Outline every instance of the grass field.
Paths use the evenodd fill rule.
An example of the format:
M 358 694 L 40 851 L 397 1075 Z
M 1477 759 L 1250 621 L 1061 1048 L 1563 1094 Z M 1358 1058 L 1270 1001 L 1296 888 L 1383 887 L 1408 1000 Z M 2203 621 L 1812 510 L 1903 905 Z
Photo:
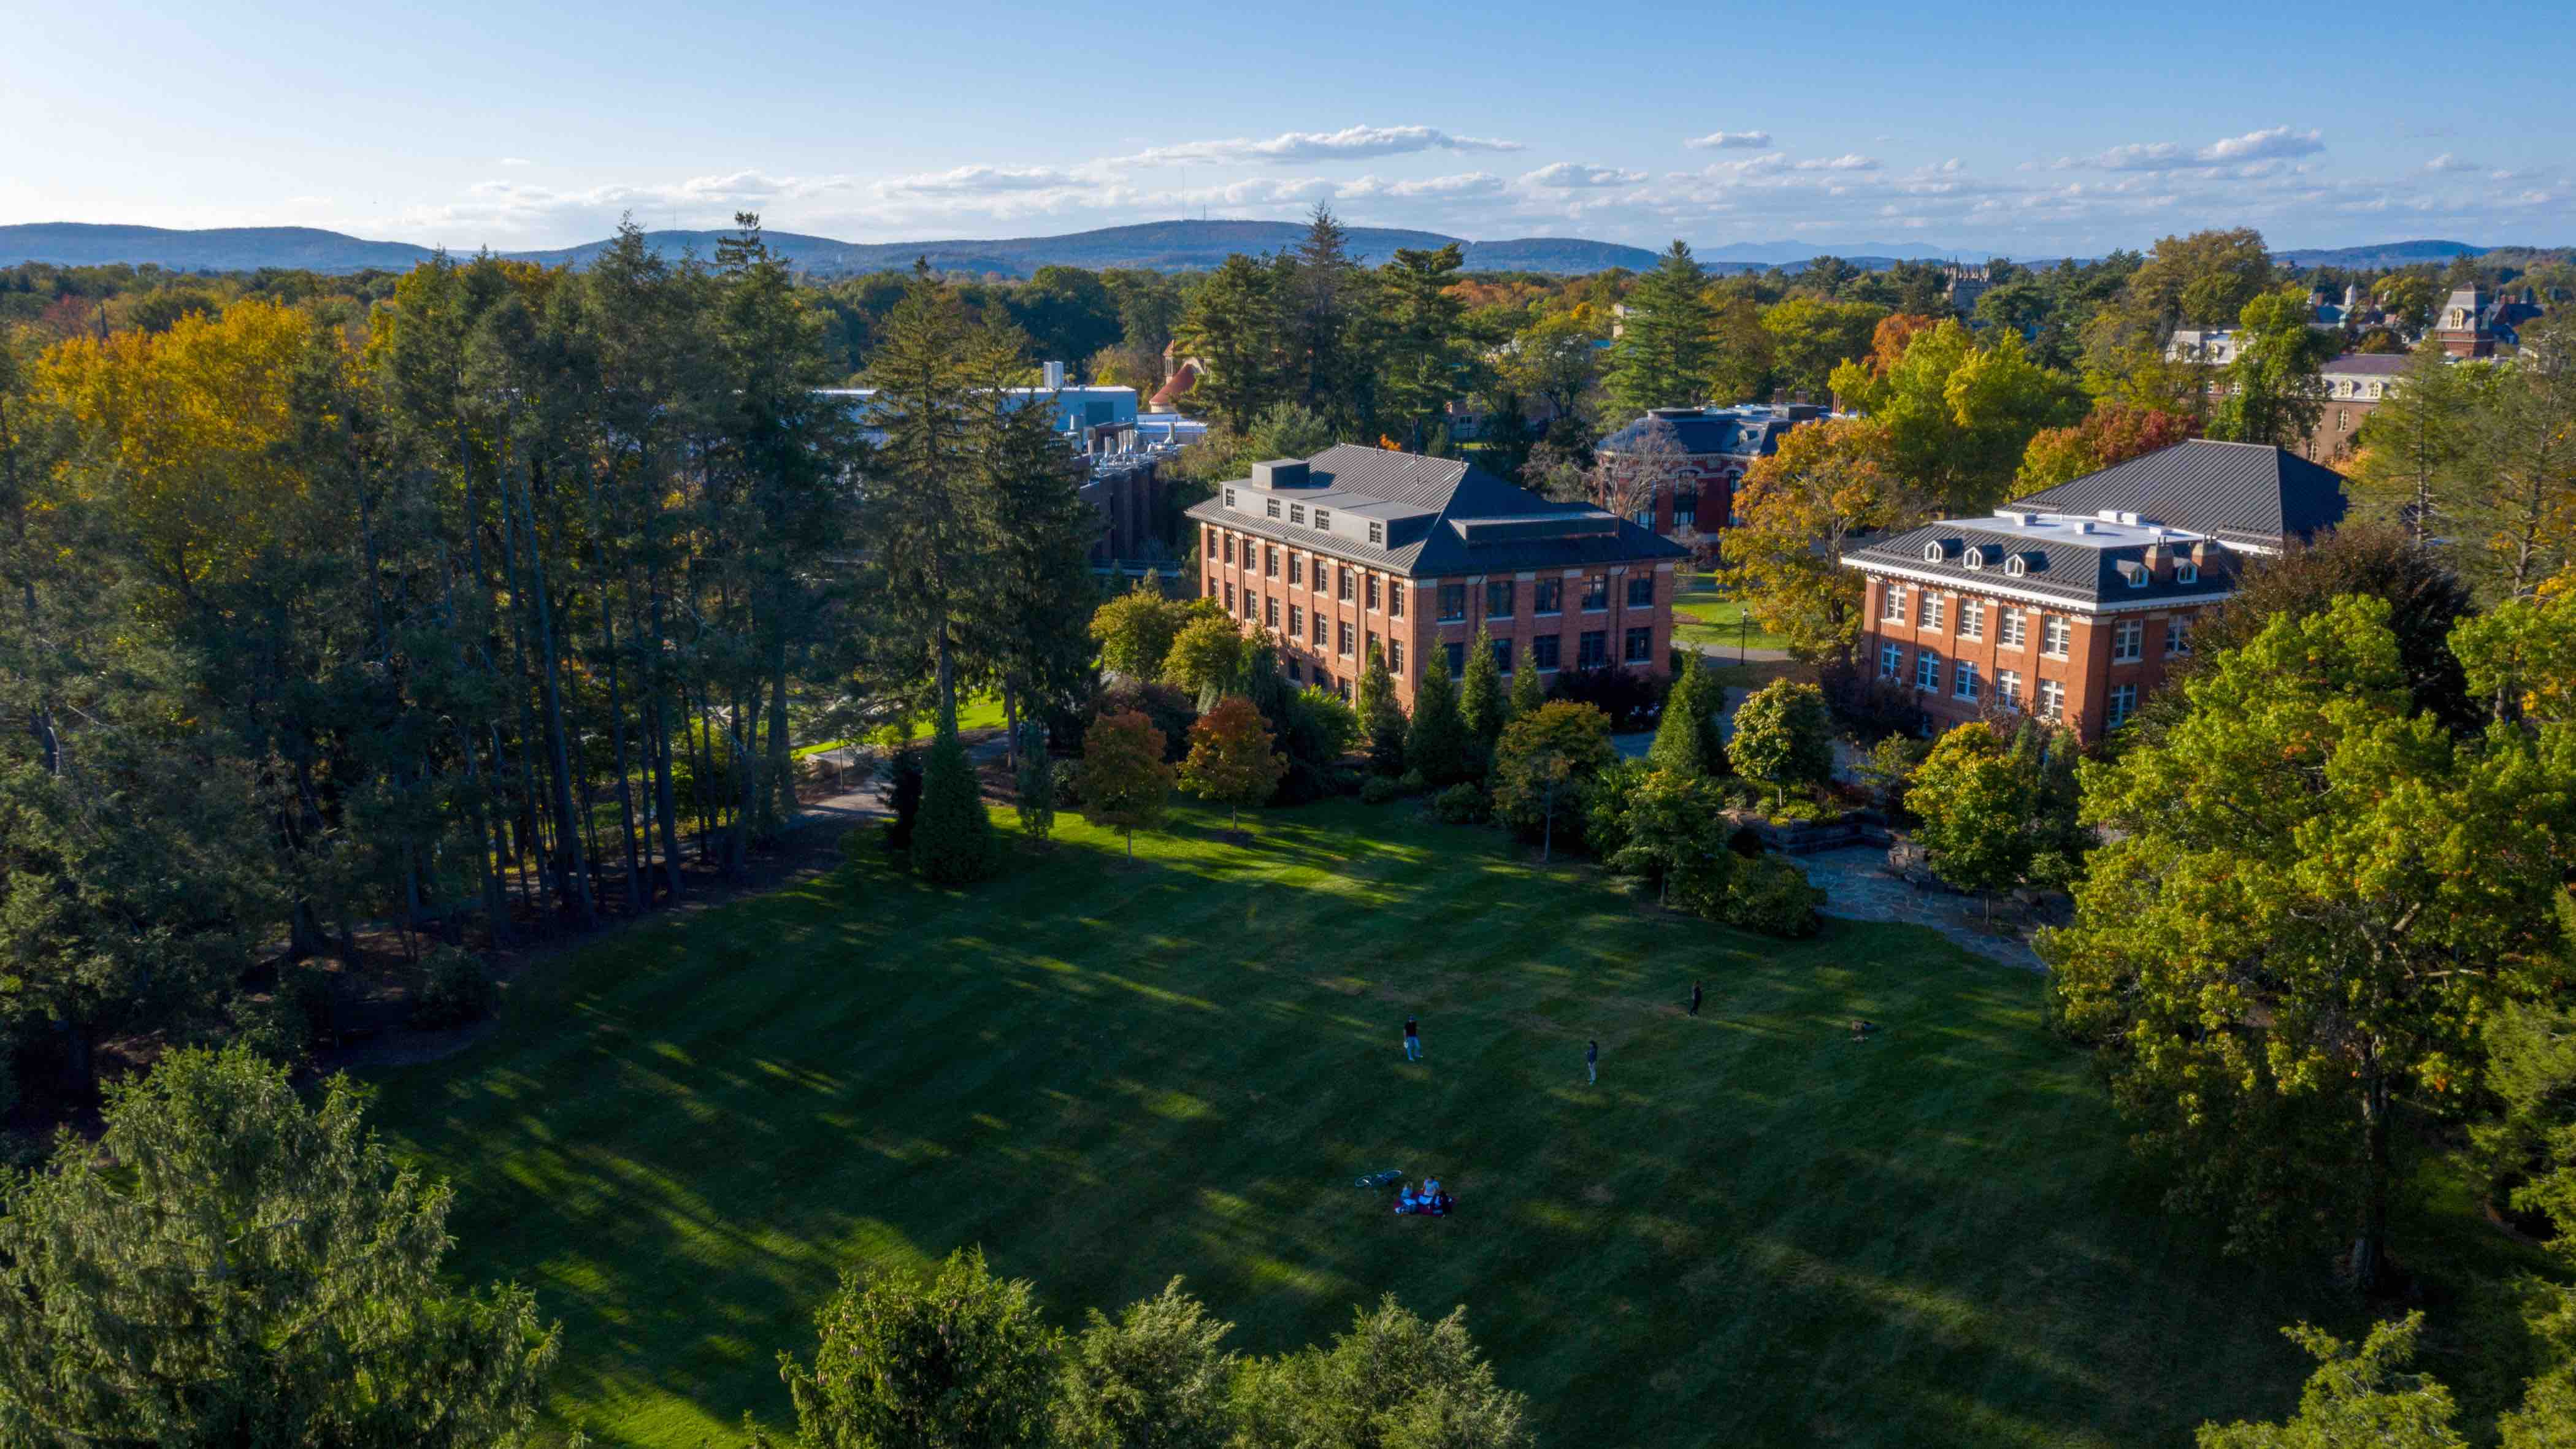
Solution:
M 1711 574 L 1684 574 L 1682 586 L 1675 600 L 1675 639 L 1682 645 L 1736 647 L 1739 643 L 1754 649 L 1777 649 L 1786 647 L 1786 640 L 1763 629 L 1757 622 L 1748 629 L 1742 624 L 1747 611 L 1742 603 L 1721 596 Z
M 981 1242 L 999 1272 L 1034 1278 L 1059 1322 L 1146 1295 L 1180 1273 L 1261 1352 L 1319 1340 L 1384 1291 L 1429 1315 L 1464 1302 L 1472 1329 L 1556 1445 L 2180 1443 L 2202 1417 L 2285 1409 L 2304 1370 L 2276 1326 L 2336 1306 L 2213 1255 L 2205 1229 L 2158 1214 L 2083 1057 L 2039 1029 L 2036 982 L 1912 928 L 1833 922 L 1817 940 L 1779 944 L 1645 911 L 1579 865 L 1544 878 L 1500 835 L 1337 802 L 1264 816 L 1248 845 L 1223 841 L 1218 817 L 1187 810 L 1125 864 L 1113 839 L 1069 819 L 1057 848 L 972 893 L 936 893 L 877 865 L 633 931 L 537 969 L 492 1037 L 453 1059 L 384 1074 L 377 1120 L 404 1153 L 456 1182 L 457 1273 L 526 1281 L 567 1330 L 554 1419 L 612 1444 L 731 1444 L 743 1412 L 785 1418 L 774 1353 L 811 1350 L 810 1314 L 845 1263 L 927 1260 Z M 1464 1203 L 1454 1220 L 1399 1219 L 1349 1180 L 1388 1167 L 1440 1175 Z M 1428 1061 L 1403 1062 L 1398 1025 L 1419 1012 Z M 1601 1085 L 1583 1083 L 1586 1037 L 1603 1043 Z M 1679 1009 L 1694 974 L 1709 986 L 1700 1019 Z M 1848 1040 L 1850 1016 L 1885 1024 L 1874 1041 Z

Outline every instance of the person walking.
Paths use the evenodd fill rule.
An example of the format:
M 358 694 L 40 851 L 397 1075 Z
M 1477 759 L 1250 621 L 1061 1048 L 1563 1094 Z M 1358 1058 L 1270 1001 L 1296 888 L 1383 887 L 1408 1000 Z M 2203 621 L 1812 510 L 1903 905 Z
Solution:
M 1588 1044 L 1585 1056 L 1587 1071 L 1587 1080 L 1589 1084 L 1597 1084 L 1597 1067 L 1599 1052 L 1597 1039 L 1591 1039 Z
M 1695 979 L 1692 987 L 1689 1000 L 1688 1014 L 1695 1018 L 1699 1013 L 1703 998 L 1703 992 L 1701 983 Z
M 1403 1036 L 1403 1045 L 1408 1060 L 1419 1062 L 1422 1058 L 1422 1051 L 1417 1021 L 1411 1014 L 1404 1021 Z

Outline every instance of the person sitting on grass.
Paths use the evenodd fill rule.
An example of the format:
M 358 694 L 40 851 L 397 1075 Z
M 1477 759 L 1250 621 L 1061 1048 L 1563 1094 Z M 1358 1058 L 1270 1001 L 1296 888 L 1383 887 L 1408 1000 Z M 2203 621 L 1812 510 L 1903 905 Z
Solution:
M 1877 1030 L 1877 1024 L 1863 1019 L 1854 1018 L 1850 1024 L 1851 1034 L 1854 1041 L 1862 1040 Z
M 1408 1181 L 1402 1185 L 1396 1209 L 1397 1213 L 1411 1213 L 1419 1211 L 1421 1201 L 1415 1194 L 1411 1183 Z

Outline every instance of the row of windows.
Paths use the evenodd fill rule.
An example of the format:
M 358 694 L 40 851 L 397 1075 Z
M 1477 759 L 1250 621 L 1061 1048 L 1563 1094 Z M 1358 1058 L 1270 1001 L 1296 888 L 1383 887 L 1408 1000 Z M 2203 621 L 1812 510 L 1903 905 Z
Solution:
M 2144 621 L 2129 618 L 2114 624 L 2112 635 L 2112 659 L 2114 663 L 2135 662 L 2143 658 Z M 2043 655 L 2064 659 L 2070 654 L 2072 629 L 2070 619 L 2043 615 Z M 2021 648 L 2027 644 L 2026 612 L 2005 607 L 1999 611 L 1999 643 L 2002 647 Z M 1984 636 L 1985 605 L 1979 600 L 1962 600 L 1957 633 L 1962 640 L 1981 640 Z M 2177 617 L 2165 621 L 2165 654 L 2170 657 L 2189 653 L 2188 621 Z M 1944 599 L 1928 592 L 1924 594 L 1920 629 L 1939 630 L 1943 627 Z M 1881 616 L 1886 623 L 1905 623 L 1905 600 L 1901 591 L 1890 589 Z
M 1975 661 L 1953 660 L 1948 690 L 1955 699 L 1973 703 L 1984 698 L 1985 682 Z M 2065 709 L 2065 689 L 2062 680 L 2046 678 L 2038 681 L 2031 701 L 2042 719 L 2063 720 Z M 2115 685 L 2108 694 L 2107 725 L 2119 728 L 2135 713 L 2139 688 L 2134 682 Z M 2023 677 L 2014 670 L 1998 670 L 1992 684 L 1993 703 L 2015 711 L 2024 707 Z M 1935 651 L 1924 650 L 1917 653 L 1913 680 L 1916 690 L 1938 694 L 1942 687 L 1942 660 Z M 1881 647 L 1881 676 L 1896 681 L 1903 677 L 1903 647 L 1889 643 Z
M 1313 563 L 1313 593 L 1329 592 L 1344 602 L 1363 602 L 1373 612 L 1383 607 L 1392 617 L 1404 618 L 1406 590 L 1399 584 L 1392 586 L 1378 574 L 1318 559 Z M 1251 539 L 1242 542 L 1241 563 L 1246 570 L 1258 566 L 1265 577 L 1280 577 L 1282 550 L 1266 544 L 1257 548 Z M 1286 576 L 1289 587 L 1305 586 L 1305 567 L 1303 558 L 1292 551 L 1286 554 Z M 1227 535 L 1215 544 L 1227 565 L 1238 562 L 1234 537 Z
M 1492 619 L 1516 618 L 1521 595 L 1515 580 L 1490 580 L 1485 585 L 1485 617 Z M 1533 580 L 1529 601 L 1533 615 L 1546 616 L 1564 613 L 1565 580 L 1561 578 Z M 1608 574 L 1582 575 L 1578 608 L 1584 612 L 1603 612 L 1609 607 L 1610 583 Z M 1462 583 L 1445 583 L 1439 586 L 1437 619 L 1444 622 L 1466 619 L 1468 586 Z M 1629 608 L 1651 608 L 1655 601 L 1655 580 L 1653 574 L 1640 574 L 1627 578 L 1626 599 Z
M 1609 630 L 1579 632 L 1575 668 L 1584 669 L 1601 668 L 1609 663 L 1608 642 Z M 1534 636 L 1529 642 L 1529 664 L 1540 671 L 1552 671 L 1562 667 L 1563 634 Z M 1631 664 L 1652 662 L 1652 628 L 1626 629 L 1622 642 L 1622 662 Z M 1516 664 L 1514 640 L 1490 640 L 1494 660 L 1500 673 L 1511 674 Z M 1443 646 L 1448 669 L 1453 678 L 1464 676 L 1467 644 L 1450 643 Z

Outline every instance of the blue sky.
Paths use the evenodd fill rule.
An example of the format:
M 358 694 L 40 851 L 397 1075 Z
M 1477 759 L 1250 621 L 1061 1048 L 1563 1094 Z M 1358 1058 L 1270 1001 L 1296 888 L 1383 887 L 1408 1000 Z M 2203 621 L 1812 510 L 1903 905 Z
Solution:
M 2257 225 L 2280 248 L 2438 236 L 2483 243 L 2576 243 L 2576 35 L 2560 5 L 2493 3 L 2473 11 L 2411 4 L 1849 4 L 1833 9 L 1731 5 L 1008 5 L 628 4 L 254 5 L 211 0 L 158 12 L 109 3 L 9 0 L 0 24 L 0 222 L 75 220 L 182 226 L 300 224 L 460 248 L 564 245 L 601 236 L 628 210 L 647 226 L 719 226 L 749 208 L 774 228 L 861 240 L 1030 235 L 1186 215 L 1295 219 L 1321 198 L 1352 223 L 1425 227 L 1474 238 L 1569 234 L 1635 243 L 1892 242 L 2022 255 L 2092 253 L 2206 225 Z

